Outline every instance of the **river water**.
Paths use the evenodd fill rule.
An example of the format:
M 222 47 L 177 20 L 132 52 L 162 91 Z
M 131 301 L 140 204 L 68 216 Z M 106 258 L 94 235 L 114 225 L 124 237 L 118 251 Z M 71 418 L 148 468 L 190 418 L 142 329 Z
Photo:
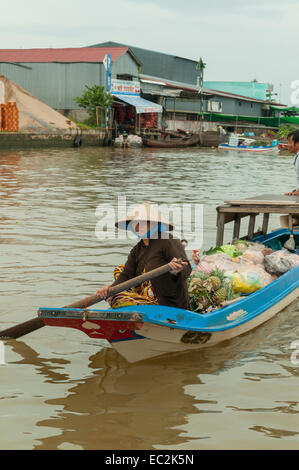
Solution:
M 0 368 L 0 449 L 297 449 L 299 440 L 299 367 L 291 359 L 291 343 L 299 339 L 298 300 L 273 319 L 250 333 L 205 351 L 166 356 L 145 362 L 129 364 L 103 341 L 94 340 L 73 329 L 45 327 L 20 339 L 6 342 Z M 218 150 L 196 148 L 177 150 L 89 148 L 71 149 L 0 151 L 0 231 L 1 268 L 0 330 L 35 317 L 39 307 L 59 307 L 93 294 L 99 286 L 111 282 L 113 267 L 124 260 L 135 240 L 99 239 L 94 235 L 97 222 L 96 209 L 102 203 L 115 205 L 118 196 L 126 197 L 129 204 L 147 201 L 171 204 L 204 204 L 204 249 L 216 244 L 216 207 L 226 199 L 270 193 L 283 193 L 295 186 L 292 157 L 281 156 L 221 154 Z M 229 232 L 224 241 L 230 241 Z

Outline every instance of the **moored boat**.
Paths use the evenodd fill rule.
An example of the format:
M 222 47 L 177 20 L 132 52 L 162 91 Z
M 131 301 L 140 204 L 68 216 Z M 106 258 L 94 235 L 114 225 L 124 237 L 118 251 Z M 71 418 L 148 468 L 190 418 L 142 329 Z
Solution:
M 270 145 L 255 146 L 253 145 L 241 145 L 235 146 L 227 144 L 222 144 L 218 146 L 219 151 L 220 150 L 236 151 L 240 152 L 261 153 L 276 153 L 279 149 L 279 148 L 278 144 Z
M 203 314 L 177 308 L 159 305 L 144 305 L 102 310 L 94 309 L 40 308 L 38 314 L 46 325 L 75 328 L 95 339 L 107 340 L 118 352 L 130 362 L 136 362 L 169 353 L 185 351 L 212 346 L 245 333 L 262 324 L 284 309 L 299 296 L 299 264 L 264 287 L 242 298 L 217 309 Z M 299 214 L 299 197 L 277 197 L 261 196 L 243 201 L 232 201 L 227 205 L 218 207 L 217 232 L 217 241 L 223 238 L 224 224 L 235 220 L 234 235 L 238 235 L 240 218 L 249 216 L 250 220 L 247 238 L 262 244 L 273 250 L 280 250 L 291 235 L 294 235 L 296 253 L 299 253 L 299 227 L 292 227 L 267 233 L 269 213 L 289 213 L 291 219 L 294 214 Z M 254 224 L 255 216 L 260 213 L 264 213 L 263 230 L 254 233 Z
M 196 145 L 201 142 L 200 141 L 200 136 L 199 134 L 195 134 L 189 137 L 185 136 L 181 138 L 174 138 L 162 140 L 163 139 L 151 139 L 144 137 L 143 140 L 144 145 L 148 147 L 159 148 L 174 148 L 187 147 Z

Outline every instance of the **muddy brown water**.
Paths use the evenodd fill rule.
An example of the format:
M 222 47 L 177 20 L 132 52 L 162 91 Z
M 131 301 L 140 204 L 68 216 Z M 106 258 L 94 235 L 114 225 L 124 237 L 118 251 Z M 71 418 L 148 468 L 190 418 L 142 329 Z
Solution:
M 250 333 L 205 351 L 170 355 L 130 365 L 103 341 L 94 340 L 72 329 L 46 327 L 22 338 L 6 342 L 0 368 L 0 449 L 297 449 L 299 445 L 299 366 L 291 360 L 291 344 L 299 339 L 299 302 L 295 301 L 276 317 Z M 158 203 L 204 204 L 204 249 L 214 245 L 216 236 L 216 206 L 228 198 L 277 192 L 284 193 L 296 184 L 291 156 L 233 155 L 215 150 L 194 148 L 178 150 L 82 148 L 76 149 L 0 151 L 0 236 L 1 266 L 0 329 L 5 328 L 34 317 L 39 307 L 59 307 L 93 294 L 98 287 L 111 281 L 113 267 L 124 260 L 134 240 L 98 240 L 94 234 L 98 218 L 95 211 L 99 204 L 114 204 L 118 195 L 126 196 L 130 204 L 147 200 Z M 273 218 L 273 229 L 279 219 Z

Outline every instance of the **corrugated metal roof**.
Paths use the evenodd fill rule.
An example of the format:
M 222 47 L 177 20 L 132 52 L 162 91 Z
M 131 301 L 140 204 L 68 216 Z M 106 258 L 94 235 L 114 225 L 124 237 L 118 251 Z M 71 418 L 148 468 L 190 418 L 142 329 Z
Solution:
M 13 63 L 47 63 L 51 62 L 74 63 L 81 62 L 94 63 L 98 63 L 102 62 L 106 54 L 111 54 L 112 62 L 129 50 L 128 47 L 110 47 L 105 48 L 59 48 L 61 49 L 54 48 L 32 49 L 0 49 L 0 62 Z
M 223 91 L 216 90 L 204 87 L 202 89 L 202 93 L 207 95 L 224 96 L 222 97 L 234 98 L 238 99 L 253 102 L 264 103 L 267 101 L 254 98 L 250 98 L 246 96 L 236 94 Z M 185 83 L 177 82 L 169 80 L 165 80 L 164 85 L 171 88 L 178 88 L 182 90 L 191 91 L 199 93 L 199 88 Z M 159 77 L 154 77 L 144 74 L 140 74 L 141 79 L 145 79 L 149 82 L 155 83 L 156 81 L 160 80 Z
M 163 79 L 175 80 L 196 85 L 198 73 L 196 69 L 197 61 L 169 54 L 158 52 L 129 45 L 108 41 L 109 42 L 100 43 L 90 47 L 112 47 L 127 46 L 142 64 L 142 72 L 149 75 L 158 76 Z

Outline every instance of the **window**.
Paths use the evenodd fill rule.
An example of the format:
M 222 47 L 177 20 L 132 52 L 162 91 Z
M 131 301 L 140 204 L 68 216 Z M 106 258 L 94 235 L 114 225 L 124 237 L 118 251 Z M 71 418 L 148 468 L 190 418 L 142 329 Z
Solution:
M 132 81 L 133 81 L 133 79 L 132 75 L 124 74 L 118 74 L 117 77 L 117 79 L 121 80 Z

